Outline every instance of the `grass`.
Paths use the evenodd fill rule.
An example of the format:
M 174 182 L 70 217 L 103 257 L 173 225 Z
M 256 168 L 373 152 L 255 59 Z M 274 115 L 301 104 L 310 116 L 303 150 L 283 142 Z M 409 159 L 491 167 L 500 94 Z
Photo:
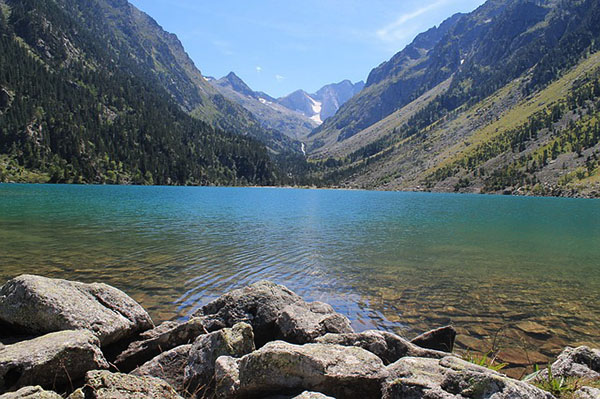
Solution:
M 494 371 L 499 371 L 503 369 L 508 366 L 508 363 L 502 363 L 496 362 L 496 357 L 494 356 L 491 357 L 492 353 L 491 351 L 481 355 L 474 354 L 469 351 L 463 355 L 462 358 L 464 360 L 479 366 L 485 367 Z
M 526 381 L 537 387 L 550 393 L 558 399 L 576 399 L 575 393 L 586 385 L 595 388 L 600 388 L 600 379 L 596 380 L 591 380 L 583 378 L 571 377 L 562 377 L 554 376 L 552 372 L 551 366 L 548 366 L 547 373 L 543 378 L 538 376 L 540 375 L 540 370 L 536 370 L 536 372 L 524 379 Z

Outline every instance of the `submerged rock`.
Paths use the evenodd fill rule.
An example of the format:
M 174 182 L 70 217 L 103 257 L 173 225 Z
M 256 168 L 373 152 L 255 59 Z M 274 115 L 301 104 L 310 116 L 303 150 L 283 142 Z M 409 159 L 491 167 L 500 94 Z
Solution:
M 163 353 L 134 370 L 131 374 L 136 376 L 145 377 L 154 377 L 162 379 L 173 387 L 179 393 L 183 395 L 186 391 L 184 384 L 184 372 L 188 362 L 189 354 L 192 344 L 180 346 Z
M 440 351 L 451 353 L 453 349 L 457 333 L 455 329 L 451 326 L 447 326 L 432 330 L 418 336 L 412 340 L 410 342 L 420 347 Z
M 347 398 L 368 399 L 381 397 L 381 385 L 388 375 L 382 361 L 375 355 L 361 348 L 324 344 L 314 344 L 296 345 L 281 341 L 270 342 L 262 348 L 237 360 L 230 357 L 221 357 L 217 360 L 215 374 L 218 398 L 242 398 L 266 396 L 270 394 L 307 390 L 320 392 L 341 399 Z
M 62 399 L 62 397 L 56 393 L 51 391 L 47 391 L 43 390 L 40 386 L 30 386 L 19 389 L 18 391 L 4 394 L 0 395 L 0 399 Z
M 462 399 L 469 398 L 476 399 L 483 398 L 506 399 L 555 399 L 552 395 L 527 383 L 512 379 L 504 375 L 483 367 L 467 362 L 455 357 L 450 356 L 442 359 L 430 359 L 410 357 L 403 358 L 388 367 L 389 379 L 385 385 L 383 399 L 425 398 L 430 399 Z
M 352 333 L 353 330 L 348 319 L 344 316 L 335 312 L 333 308 L 327 304 L 319 302 L 307 303 L 288 305 L 283 309 L 276 322 L 282 337 L 285 341 L 293 343 L 302 344 L 312 342 L 318 337 L 322 336 L 328 333 Z
M 85 385 L 82 389 L 75 391 L 68 399 L 82 399 L 86 398 L 101 399 L 141 399 L 145 398 L 168 399 L 182 399 L 172 387 L 160 379 L 152 377 L 141 377 L 125 374 L 117 373 L 113 373 L 106 371 L 91 371 L 86 374 Z
M 187 367 L 185 367 L 184 380 L 184 385 L 188 392 L 193 392 L 197 393 L 201 396 L 214 388 L 214 375 L 216 361 L 220 356 L 239 357 L 250 353 L 255 350 L 252 327 L 246 323 L 238 323 L 232 329 L 226 328 L 200 337 L 195 341 L 190 350 Z
M 35 339 L 7 346 L 0 352 L 0 392 L 14 389 L 25 386 L 38 385 L 45 387 L 65 386 L 73 381 L 83 378 L 86 372 L 90 370 L 108 368 L 108 364 L 99 348 L 99 340 L 94 334 L 86 330 L 66 331 L 51 333 Z
M 572 377 L 592 379 L 600 379 L 600 349 L 592 349 L 586 346 L 581 346 L 577 348 L 566 347 L 551 366 L 551 370 L 553 377 Z M 548 377 L 548 370 L 545 369 L 540 372 L 538 377 L 543 379 Z
M 161 353 L 182 345 L 190 344 L 199 336 L 206 333 L 206 329 L 203 320 L 199 318 L 193 318 L 184 323 L 170 321 L 166 322 L 151 330 L 146 331 L 140 335 L 140 341 L 136 341 L 130 344 L 126 350 L 119 354 L 114 363 L 119 370 L 123 372 L 129 371 L 141 365 L 157 356 Z
M 58 279 L 53 279 L 30 275 L 22 275 L 7 282 L 0 290 L 0 321 L 23 333 L 40 334 L 65 330 L 87 329 L 94 332 L 99 339 L 102 346 L 111 344 L 152 327 L 152 321 L 146 311 L 136 302 L 121 291 L 105 284 L 87 284 Z
M 339 334 L 328 334 L 322 337 L 316 339 L 316 343 L 335 344 L 346 346 L 353 346 L 362 348 L 378 356 L 386 365 L 394 362 L 403 357 L 408 356 L 430 358 L 442 358 L 448 356 L 448 353 L 421 348 L 394 334 L 387 332 L 371 330 L 359 333 Z

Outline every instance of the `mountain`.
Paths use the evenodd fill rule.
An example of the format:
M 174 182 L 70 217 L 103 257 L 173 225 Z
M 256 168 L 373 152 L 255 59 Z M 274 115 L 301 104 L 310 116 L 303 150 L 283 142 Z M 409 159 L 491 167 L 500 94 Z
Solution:
M 276 184 L 278 172 L 264 145 L 246 136 L 258 137 L 270 146 L 271 152 L 284 149 L 290 140 L 279 133 L 265 130 L 247 110 L 223 97 L 205 80 L 186 54 L 176 37 L 163 31 L 157 23 L 124 0 L 1 0 L 0 6 L 0 180 L 105 183 L 208 184 Z
M 304 115 L 308 117 L 318 125 L 322 124 L 324 120 L 334 115 L 341 106 L 362 90 L 365 83 L 361 81 L 355 84 L 348 80 L 345 80 L 339 83 L 327 85 L 322 88 L 314 94 L 309 94 L 302 90 L 296 91 L 285 97 L 278 99 L 277 102 L 288 109 Z
M 567 1 L 555 0 L 490 0 L 470 14 L 455 15 L 437 27 L 421 34 L 407 47 L 371 72 L 365 88 L 343 106 L 308 137 L 308 148 L 312 158 L 328 169 L 323 175 L 327 181 L 353 187 L 387 189 L 503 193 L 576 196 L 600 196 L 599 144 L 600 96 L 600 0 Z
M 301 140 L 305 138 L 318 124 L 301 113 L 295 112 L 281 105 L 273 98 L 264 93 L 254 91 L 241 79 L 232 72 L 219 80 L 210 79 L 210 82 L 223 96 L 237 103 L 246 109 L 266 128 L 276 130 L 294 139 Z

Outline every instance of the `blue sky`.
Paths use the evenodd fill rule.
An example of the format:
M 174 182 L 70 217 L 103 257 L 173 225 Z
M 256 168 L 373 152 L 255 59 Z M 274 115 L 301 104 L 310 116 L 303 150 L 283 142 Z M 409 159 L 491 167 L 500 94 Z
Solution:
M 347 79 L 354 81 L 365 80 L 371 70 L 410 43 L 415 35 L 439 23 L 456 12 L 469 12 L 484 2 L 483 0 L 280 0 L 129 0 L 135 5 L 153 17 L 164 29 L 177 35 L 203 75 L 220 78 L 233 70 L 255 90 L 263 91 L 275 97 L 286 95 L 297 89 L 314 92 L 324 85 Z

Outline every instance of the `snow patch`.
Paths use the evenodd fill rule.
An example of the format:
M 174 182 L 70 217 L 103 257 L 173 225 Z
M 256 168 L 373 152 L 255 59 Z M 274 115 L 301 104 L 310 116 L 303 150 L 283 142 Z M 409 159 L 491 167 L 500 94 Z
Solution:
M 314 114 L 314 115 L 309 118 L 320 125 L 324 122 L 321 119 L 322 102 L 317 101 L 312 98 L 312 97 L 308 96 L 307 97 L 311 102 L 311 107 Z

